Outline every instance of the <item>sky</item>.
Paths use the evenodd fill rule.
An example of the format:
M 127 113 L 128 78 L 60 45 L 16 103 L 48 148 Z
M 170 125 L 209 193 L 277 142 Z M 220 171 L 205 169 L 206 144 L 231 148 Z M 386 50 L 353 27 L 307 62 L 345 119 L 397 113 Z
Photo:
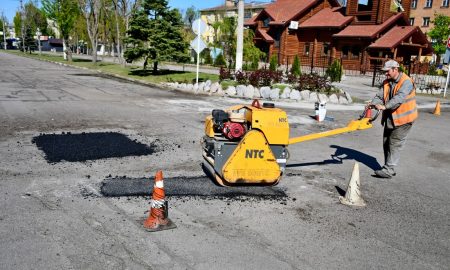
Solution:
M 224 0 L 169 0 L 169 6 L 174 8 L 178 8 L 181 12 L 181 10 L 185 11 L 189 7 L 193 6 L 197 9 L 201 9 L 213 7 L 221 5 L 224 3 Z M 3 12 L 7 19 L 9 23 L 12 23 L 13 18 L 16 12 L 20 6 L 20 0 L 0 0 L 0 13 Z M 269 0 L 258 0 L 264 2 L 269 2 Z M 23 0 L 24 4 L 30 0 Z M 32 0 L 33 2 L 36 0 Z

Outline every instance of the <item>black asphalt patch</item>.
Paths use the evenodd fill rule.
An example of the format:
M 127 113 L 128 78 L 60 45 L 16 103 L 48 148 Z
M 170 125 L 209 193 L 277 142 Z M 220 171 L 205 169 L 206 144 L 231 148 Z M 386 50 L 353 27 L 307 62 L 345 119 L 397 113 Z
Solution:
M 133 156 L 152 155 L 156 150 L 155 144 L 146 145 L 130 139 L 124 134 L 113 132 L 83 133 L 78 134 L 64 133 L 61 134 L 41 134 L 33 138 L 32 143 L 35 143 L 38 148 L 44 152 L 47 162 L 54 163 L 63 161 L 76 162 L 82 162 L 90 160 L 95 160 L 107 158 Z
M 271 198 L 287 197 L 286 193 L 280 188 L 275 187 L 253 186 L 225 187 L 216 186 L 207 176 L 199 176 L 197 177 L 184 177 L 164 178 L 164 188 L 166 196 L 185 197 L 193 196 L 198 197 L 213 197 L 225 198 L 246 197 Z M 132 196 L 150 196 L 153 190 L 154 180 L 147 178 L 135 178 L 120 177 L 116 178 L 108 178 L 102 181 L 101 192 L 105 196 L 109 197 Z

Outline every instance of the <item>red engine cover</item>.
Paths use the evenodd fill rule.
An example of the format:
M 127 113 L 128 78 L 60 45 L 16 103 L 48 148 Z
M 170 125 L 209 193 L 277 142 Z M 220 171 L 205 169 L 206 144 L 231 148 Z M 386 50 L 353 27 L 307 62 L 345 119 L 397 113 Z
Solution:
M 246 129 L 244 125 L 241 123 L 231 122 L 227 122 L 224 124 L 223 133 L 229 140 L 240 138 L 246 133 Z

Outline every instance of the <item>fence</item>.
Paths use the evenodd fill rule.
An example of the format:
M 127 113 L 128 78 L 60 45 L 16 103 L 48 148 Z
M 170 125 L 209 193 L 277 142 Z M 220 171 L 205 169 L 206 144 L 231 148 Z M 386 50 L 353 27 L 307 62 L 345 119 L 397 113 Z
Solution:
M 438 90 L 442 90 L 445 88 L 446 78 L 446 74 L 443 70 L 438 68 L 434 65 L 427 62 L 421 63 L 423 62 L 414 61 L 412 62 L 399 62 L 404 70 L 414 81 L 417 90 L 426 91 Z M 381 70 L 384 63 L 387 59 L 377 59 L 371 58 L 372 62 L 371 69 L 376 71 L 373 74 L 372 86 L 381 87 L 382 83 L 386 77 L 385 72 Z

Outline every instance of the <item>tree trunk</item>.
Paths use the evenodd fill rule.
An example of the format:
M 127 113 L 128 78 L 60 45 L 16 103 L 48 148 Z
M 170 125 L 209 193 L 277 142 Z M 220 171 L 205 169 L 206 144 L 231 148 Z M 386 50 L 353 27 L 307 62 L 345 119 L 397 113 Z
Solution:
M 63 58 L 64 60 L 68 60 L 67 57 L 66 49 L 67 50 L 66 40 L 67 39 L 63 38 Z
M 116 32 L 117 36 L 116 41 L 117 41 L 116 45 L 117 51 L 117 56 L 120 64 L 124 63 L 123 62 L 121 51 L 121 36 L 119 23 L 118 8 L 117 2 L 114 2 L 115 6 L 115 10 L 116 26 Z
M 153 74 L 157 74 L 158 66 L 158 61 L 154 61 L 153 64 Z
M 63 51 L 65 59 L 69 62 L 72 62 L 72 53 L 70 47 L 71 46 L 68 46 L 67 42 L 67 38 L 63 38 Z
M 98 42 L 94 39 L 95 40 L 91 40 L 92 48 L 92 61 L 95 65 L 97 62 L 97 50 Z

